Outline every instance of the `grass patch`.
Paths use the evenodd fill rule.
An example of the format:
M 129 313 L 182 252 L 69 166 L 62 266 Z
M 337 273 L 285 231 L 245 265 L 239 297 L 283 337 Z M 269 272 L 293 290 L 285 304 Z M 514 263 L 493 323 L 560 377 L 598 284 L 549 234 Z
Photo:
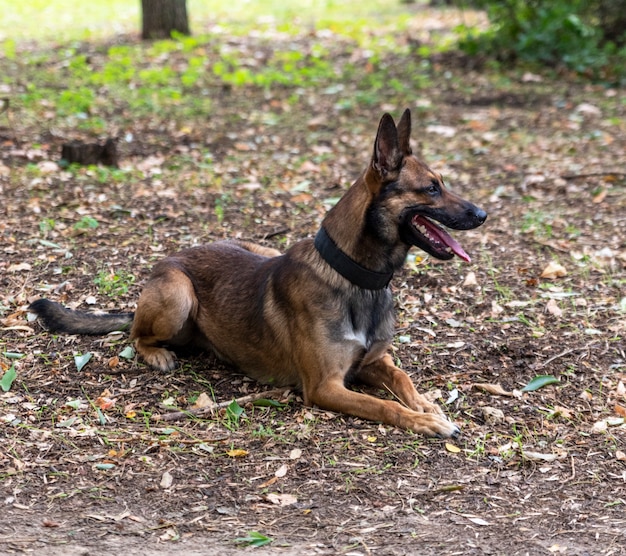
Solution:
M 367 0 L 356 3 L 347 3 L 324 0 L 303 3 L 297 0 L 235 0 L 226 4 L 217 0 L 187 0 L 188 11 L 192 33 L 202 33 L 209 23 L 224 26 L 236 24 L 242 32 L 247 32 L 252 26 L 257 32 L 272 28 L 285 33 L 294 33 L 302 27 L 327 29 L 355 37 L 362 35 L 363 22 L 375 20 L 380 25 L 395 25 L 396 31 L 403 31 L 410 16 L 418 10 L 395 0 Z M 20 38 L 59 41 L 98 39 L 122 33 L 138 34 L 141 22 L 140 3 L 121 0 L 97 0 L 87 3 L 77 3 L 71 0 L 58 0 L 54 2 L 39 0 L 27 0 L 20 2 L 1 0 L 0 5 L 3 15 L 0 25 L 0 39 L 5 53 L 16 55 L 15 30 L 20 29 Z

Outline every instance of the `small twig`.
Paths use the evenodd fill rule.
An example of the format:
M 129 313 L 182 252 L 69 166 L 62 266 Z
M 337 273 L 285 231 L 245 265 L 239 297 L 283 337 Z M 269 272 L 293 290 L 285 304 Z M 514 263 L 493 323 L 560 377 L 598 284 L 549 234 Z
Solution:
M 597 343 L 597 341 L 593 341 L 581 347 L 568 349 L 556 355 L 551 357 L 543 363 L 539 363 L 534 369 L 540 369 L 545 367 L 549 364 L 555 360 L 571 353 L 582 351 L 589 349 L 593 344 Z
M 608 172 L 604 172 L 581 174 L 561 175 L 560 178 L 567 180 L 571 180 L 587 178 L 591 177 L 614 176 L 626 177 L 626 173 L 620 172 L 606 171 Z
M 279 235 L 283 235 L 291 230 L 288 228 L 283 228 L 276 231 L 265 234 L 261 239 L 266 240 Z
M 425 491 L 428 493 L 435 495 L 452 492 L 464 490 L 465 486 L 458 484 L 450 484 L 452 485 L 447 485 L 440 487 L 436 489 Z
M 544 247 L 546 247 L 552 249 L 556 251 L 566 253 L 564 252 L 569 252 L 569 249 L 563 248 L 558 246 L 553 243 L 555 242 L 540 241 L 542 240 L 535 239 L 534 242 Z
M 222 402 L 199 408 L 191 408 L 187 410 L 168 413 L 163 415 L 154 414 L 151 418 L 156 421 L 172 421 L 209 414 L 229 406 L 233 400 L 226 402 Z M 285 388 L 281 388 L 252 394 L 241 397 L 234 400 L 237 404 L 242 405 L 262 399 L 269 398 L 273 398 L 281 396 L 289 390 Z
M 408 409 L 412 409 L 392 391 L 390 387 L 389 387 L 384 383 L 383 382 L 383 387 L 395 400 L 397 402 L 403 406 Z
M 535 369 L 539 369 L 543 368 L 555 360 L 571 353 L 578 351 L 583 348 L 571 348 L 573 349 L 568 349 L 550 358 L 544 362 L 537 365 Z
M 570 481 L 574 479 L 576 475 L 575 468 L 574 460 L 574 456 L 571 456 L 571 467 L 572 471 L 571 476 L 565 481 Z

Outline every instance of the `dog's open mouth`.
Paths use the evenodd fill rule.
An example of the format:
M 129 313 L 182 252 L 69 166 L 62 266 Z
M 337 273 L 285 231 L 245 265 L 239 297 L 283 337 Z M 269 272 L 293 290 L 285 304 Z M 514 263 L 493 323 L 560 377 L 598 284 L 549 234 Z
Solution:
M 431 220 L 424 216 L 417 214 L 412 217 L 411 221 L 414 231 L 421 241 L 417 242 L 418 246 L 434 256 L 441 259 L 449 259 L 456 255 L 468 263 L 472 261 L 469 256 L 458 242 L 446 231 Z

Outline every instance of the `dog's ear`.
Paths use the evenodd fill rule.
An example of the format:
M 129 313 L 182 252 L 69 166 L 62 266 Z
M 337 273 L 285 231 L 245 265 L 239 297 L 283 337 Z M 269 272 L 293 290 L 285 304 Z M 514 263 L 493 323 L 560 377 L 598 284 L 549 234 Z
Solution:
M 409 109 L 406 109 L 403 114 L 397 126 L 398 141 L 400 150 L 404 157 L 412 154 L 412 150 L 410 145 L 411 125 L 411 114 Z
M 388 174 L 398 169 L 402 160 L 402 156 L 399 145 L 398 138 L 398 131 L 392 117 L 386 112 L 380 121 L 374 145 L 374 150 L 372 160 L 372 167 L 376 171 L 380 178 L 384 180 Z

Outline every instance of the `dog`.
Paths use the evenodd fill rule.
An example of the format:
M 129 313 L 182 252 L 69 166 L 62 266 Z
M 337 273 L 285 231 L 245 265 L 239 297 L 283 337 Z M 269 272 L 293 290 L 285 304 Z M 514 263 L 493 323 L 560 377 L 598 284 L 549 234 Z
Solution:
M 441 177 L 411 153 L 411 115 L 407 108 L 397 125 L 388 113 L 381 117 L 369 165 L 325 217 L 317 236 L 297 242 L 284 253 L 244 241 L 222 241 L 183 250 L 157 262 L 140 296 L 135 313 L 96 314 L 71 310 L 43 298 L 29 305 L 50 331 L 73 334 L 101 334 L 128 328 L 139 355 L 151 366 L 164 372 L 175 368 L 176 360 L 172 349 L 189 346 L 213 351 L 219 358 L 261 382 L 300 389 L 305 404 L 395 426 L 429 436 L 452 437 L 461 432 L 458 426 L 446 418 L 442 410 L 418 393 L 408 375 L 395 365 L 388 351 L 394 332 L 394 309 L 390 282 L 395 271 L 401 268 L 412 245 L 438 259 L 447 260 L 457 256 L 469 263 L 470 257 L 440 224 L 455 230 L 473 229 L 486 222 L 487 212 L 446 189 Z M 395 399 L 384 399 L 348 388 L 355 383 L 390 392 Z

